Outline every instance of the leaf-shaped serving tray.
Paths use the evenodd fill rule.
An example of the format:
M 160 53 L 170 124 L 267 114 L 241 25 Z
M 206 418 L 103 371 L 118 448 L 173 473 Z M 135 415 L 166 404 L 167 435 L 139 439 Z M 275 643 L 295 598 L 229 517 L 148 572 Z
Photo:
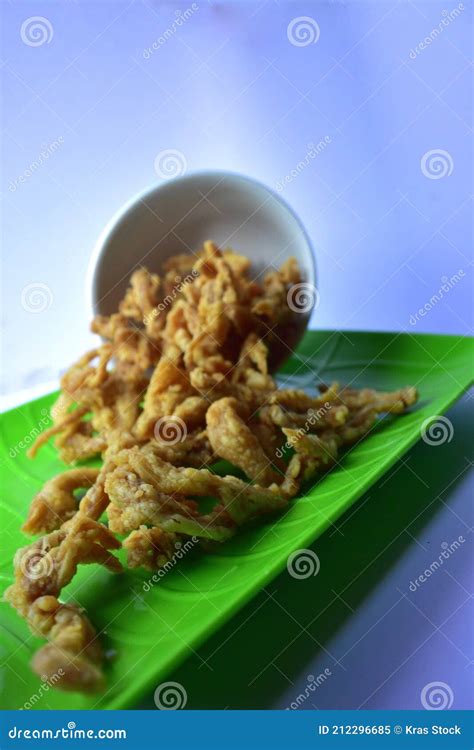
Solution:
M 381 419 L 369 437 L 344 456 L 339 466 L 318 481 L 283 514 L 246 530 L 216 552 L 206 554 L 188 553 L 173 569 L 151 586 L 146 585 L 151 573 L 132 571 L 115 576 L 95 566 L 82 566 L 63 596 L 85 606 L 106 648 L 115 654 L 107 668 L 107 689 L 102 695 L 86 696 L 49 689 L 30 671 L 29 660 L 42 641 L 31 635 L 25 623 L 6 602 L 0 605 L 1 708 L 72 709 L 108 709 L 131 708 L 143 694 L 165 680 L 175 666 L 285 567 L 289 553 L 308 546 L 420 437 L 423 422 L 433 415 L 441 415 L 472 381 L 473 340 L 455 336 L 352 332 L 308 331 L 301 345 L 279 374 L 280 384 L 314 390 L 316 383 L 333 381 L 388 390 L 411 384 L 418 386 L 421 400 L 411 411 L 399 417 Z M 19 529 L 33 495 L 45 481 L 65 468 L 50 444 L 44 447 L 33 462 L 26 457 L 27 445 L 36 430 L 44 429 L 45 416 L 55 394 L 28 403 L 3 415 L 3 486 L 0 521 L 2 538 L 0 568 L 2 592 L 12 581 L 12 559 L 17 548 L 29 542 Z M 410 502 L 409 496 L 399 502 Z

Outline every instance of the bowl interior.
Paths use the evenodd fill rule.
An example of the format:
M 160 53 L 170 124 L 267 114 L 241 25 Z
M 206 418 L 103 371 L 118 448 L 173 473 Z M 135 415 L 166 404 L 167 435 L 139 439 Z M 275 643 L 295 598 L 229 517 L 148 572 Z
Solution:
M 124 294 L 130 275 L 135 268 L 144 265 L 152 271 L 160 271 L 163 263 L 170 255 L 197 251 L 205 240 L 212 239 L 221 247 L 229 246 L 252 259 L 252 268 L 256 277 L 270 267 L 278 267 L 289 256 L 296 256 L 304 273 L 305 281 L 315 284 L 314 261 L 311 246 L 303 227 L 291 209 L 273 192 L 261 184 L 242 176 L 216 172 L 207 172 L 187 176 L 159 185 L 135 199 L 110 222 L 99 239 L 92 261 L 89 294 L 93 313 L 110 314 L 115 311 Z

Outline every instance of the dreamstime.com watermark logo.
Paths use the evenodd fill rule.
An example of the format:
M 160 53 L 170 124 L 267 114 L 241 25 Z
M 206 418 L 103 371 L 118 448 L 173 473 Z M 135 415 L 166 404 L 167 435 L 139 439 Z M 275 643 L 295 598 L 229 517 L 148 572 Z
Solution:
M 318 143 L 310 142 L 307 147 L 308 149 L 304 157 L 286 174 L 281 179 L 276 182 L 275 187 L 278 192 L 282 192 L 286 186 L 299 176 L 312 162 L 315 159 L 332 143 L 332 139 L 329 135 L 325 135 Z
M 451 175 L 454 169 L 454 164 L 452 156 L 448 151 L 441 149 L 433 149 L 426 152 L 421 158 L 420 165 L 422 174 L 427 178 L 433 180 L 438 180 Z
M 464 537 L 461 534 L 458 538 L 450 543 L 444 541 L 441 545 L 441 552 L 438 557 L 431 562 L 423 572 L 413 580 L 410 580 L 409 589 L 410 591 L 415 592 L 431 577 L 439 570 L 442 568 L 445 563 L 466 541 Z
M 26 312 L 35 314 L 43 312 L 50 308 L 53 302 L 53 294 L 49 286 L 41 282 L 33 282 L 23 287 L 21 294 L 21 306 Z
M 287 302 L 288 306 L 293 312 L 305 314 L 318 307 L 320 303 L 320 297 L 319 292 L 313 284 L 305 282 L 301 282 L 291 286 L 288 290 L 287 295 Z
M 52 740 L 71 739 L 78 740 L 82 739 L 115 740 L 127 739 L 127 730 L 110 728 L 106 729 L 79 729 L 74 721 L 69 721 L 66 727 L 62 727 L 57 729 L 41 728 L 25 729 L 14 726 L 7 732 L 10 739 L 29 740 Z
M 20 710 L 31 710 L 45 694 L 61 680 L 65 673 L 63 669 L 60 668 L 54 673 L 50 677 L 44 676 L 41 677 L 41 683 L 37 691 L 25 702 Z
M 432 29 L 430 33 L 421 40 L 415 47 L 411 49 L 409 55 L 410 59 L 414 60 L 442 34 L 445 28 L 449 27 L 451 23 L 461 15 L 465 9 L 464 3 L 460 3 L 450 11 L 446 10 L 446 9 L 442 11 L 442 17 L 437 26 Z
M 156 584 L 174 568 L 180 560 L 182 560 L 195 546 L 200 540 L 195 536 L 193 536 L 183 543 L 177 542 L 175 545 L 175 551 L 172 556 L 153 576 L 143 583 L 142 590 L 147 593 L 152 589 L 152 587 Z
M 332 675 L 331 669 L 327 668 L 315 677 L 312 673 L 307 676 L 307 683 L 304 691 L 296 696 L 296 697 L 285 710 L 298 710 L 305 701 Z
M 45 44 L 50 44 L 54 35 L 54 31 L 52 23 L 47 18 L 40 16 L 32 16 L 23 21 L 20 31 L 20 36 L 23 43 L 31 47 L 39 47 Z
M 420 430 L 421 437 L 424 442 L 431 446 L 439 446 L 452 441 L 454 434 L 454 428 L 452 423 L 447 417 L 440 415 L 435 415 L 427 418 L 422 424 Z
M 64 136 L 60 136 L 47 144 L 44 143 L 39 154 L 18 177 L 11 181 L 8 188 L 10 192 L 14 193 L 34 175 L 61 147 L 64 143 Z
M 287 570 L 291 577 L 300 580 L 312 577 L 317 576 L 320 570 L 320 561 L 316 553 L 308 549 L 299 549 L 290 554 L 287 560 Z
M 424 686 L 420 694 L 420 701 L 425 710 L 448 710 L 452 707 L 454 700 L 454 693 L 452 689 L 447 683 L 440 681 L 434 681 Z
M 150 324 L 155 319 L 172 304 L 185 285 L 194 281 L 199 276 L 199 272 L 194 268 L 191 272 L 184 277 L 176 276 L 175 279 L 175 285 L 172 289 L 155 308 L 142 319 L 145 326 Z
M 173 415 L 169 416 L 164 416 L 157 420 L 154 427 L 154 436 L 157 442 L 161 443 L 163 445 L 172 446 L 184 441 L 187 435 L 187 428 L 185 422 L 178 416 Z
M 9 455 L 11 458 L 15 458 L 29 448 L 43 431 L 49 427 L 52 421 L 47 409 L 43 408 L 41 410 L 41 418 L 33 428 L 17 443 L 9 449 Z
M 441 277 L 442 284 L 436 293 L 414 314 L 410 315 L 409 322 L 411 326 L 415 326 L 419 322 L 420 318 L 424 317 L 440 302 L 444 299 L 444 298 L 466 275 L 463 269 L 460 269 L 450 277 L 446 276 Z
M 142 55 L 145 60 L 149 60 L 153 54 L 168 42 L 179 30 L 199 9 L 198 3 L 193 2 L 191 6 L 187 8 L 183 11 L 179 10 L 175 10 L 175 18 L 167 28 L 163 32 L 150 46 L 144 49 Z
M 186 157 L 182 152 L 176 149 L 165 149 L 157 154 L 154 161 L 154 170 L 158 177 L 165 179 L 175 178 L 185 174 L 188 166 Z
M 35 547 L 20 549 L 17 554 L 19 557 L 19 567 L 21 572 L 24 577 L 31 581 L 37 581 L 51 576 L 54 569 L 54 563 L 52 558 L 48 551 Z
M 285 443 L 281 447 L 276 450 L 276 455 L 278 458 L 282 458 L 287 449 L 294 447 L 298 440 L 308 433 L 311 427 L 315 425 L 328 411 L 331 407 L 330 402 L 325 402 L 318 410 L 310 409 L 307 411 L 308 416 L 303 426 L 300 427 L 292 437 L 287 439 Z
M 179 683 L 171 681 L 160 684 L 155 690 L 154 695 L 154 700 L 156 707 L 160 710 L 176 710 L 183 709 L 187 703 L 187 693 L 184 687 Z
M 288 24 L 287 31 L 287 38 L 292 45 L 298 47 L 305 47 L 317 43 L 320 36 L 320 27 L 313 17 L 305 16 L 299 16 L 301 17 L 296 17 Z

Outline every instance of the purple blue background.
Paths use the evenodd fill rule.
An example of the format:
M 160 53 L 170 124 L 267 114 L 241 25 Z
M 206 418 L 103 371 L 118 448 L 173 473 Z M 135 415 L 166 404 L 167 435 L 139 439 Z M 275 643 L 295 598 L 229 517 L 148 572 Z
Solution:
M 100 230 L 113 213 L 136 192 L 162 179 L 154 170 L 155 156 L 166 149 L 179 150 L 188 169 L 227 168 L 251 175 L 274 187 L 286 182 L 282 194 L 304 221 L 316 249 L 321 302 L 312 321 L 312 327 L 471 334 L 472 330 L 472 4 L 451 2 L 231 2 L 165 3 L 152 1 L 86 2 L 82 0 L 21 2 L 3 0 L 2 90 L 3 150 L 2 163 L 4 274 L 4 389 L 11 404 L 55 383 L 60 372 L 93 342 L 84 319 L 84 284 L 89 255 Z M 204 648 L 217 650 L 202 674 L 199 695 L 190 696 L 191 707 L 285 707 L 306 683 L 306 676 L 330 668 L 333 674 L 315 694 L 314 704 L 322 708 L 418 708 L 420 689 L 433 679 L 447 682 L 455 693 L 454 709 L 469 707 L 473 660 L 470 628 L 472 527 L 467 483 L 470 401 L 466 400 L 450 414 L 456 431 L 453 443 L 435 449 L 440 462 L 433 466 L 432 451 L 421 444 L 360 504 L 341 535 L 323 537 L 324 559 L 346 554 L 348 578 L 334 582 L 329 568 L 298 601 L 285 604 L 288 584 L 279 578 L 271 592 L 280 591 L 278 605 L 264 595 Z M 436 500 L 437 512 L 407 528 L 366 571 L 358 539 L 362 523 L 374 525 L 374 536 L 391 528 L 399 489 L 411 480 L 413 507 L 427 490 Z M 440 544 L 461 534 L 468 540 L 441 572 L 413 596 L 406 587 L 439 554 Z M 319 597 L 341 592 L 359 570 L 358 583 L 330 605 L 320 630 L 302 631 L 309 594 Z M 320 29 L 316 43 L 296 47 L 287 37 L 288 25 L 298 16 L 310 16 Z M 33 47 L 21 40 L 22 23 L 33 15 L 46 18 L 52 29 L 47 43 Z M 262 645 L 263 673 L 249 685 L 261 667 L 249 665 L 249 679 L 232 676 L 250 638 Z M 36 315 L 21 305 L 24 288 L 40 284 L 47 286 L 49 307 Z M 431 150 L 443 150 L 450 174 L 432 180 L 422 171 L 422 158 Z M 445 279 L 462 270 L 462 279 L 414 325 L 410 320 L 439 290 Z M 326 138 L 331 140 L 291 181 L 284 180 L 308 154 L 309 146 Z M 453 8 L 464 8 L 423 50 L 418 46 Z M 197 7 L 164 43 L 159 41 L 182 12 Z M 190 660 L 176 679 L 191 683 L 198 667 Z M 54 142 L 59 144 L 44 163 L 18 181 Z M 291 640 L 288 628 L 301 634 L 282 652 Z M 327 650 L 347 668 L 346 672 L 328 656 Z

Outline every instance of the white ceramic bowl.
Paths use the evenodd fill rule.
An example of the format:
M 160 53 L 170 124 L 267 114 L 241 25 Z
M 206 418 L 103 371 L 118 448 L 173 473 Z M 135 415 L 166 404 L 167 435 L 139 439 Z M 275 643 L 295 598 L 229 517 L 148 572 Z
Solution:
M 316 287 L 316 273 L 313 249 L 302 223 L 284 200 L 271 189 L 251 178 L 223 171 L 206 171 L 193 173 L 164 182 L 145 191 L 132 199 L 112 218 L 99 237 L 90 262 L 87 285 L 88 302 L 90 314 L 109 314 L 115 311 L 124 293 L 133 270 L 142 264 L 153 271 L 160 271 L 163 262 L 173 254 L 197 251 L 205 240 L 210 239 L 222 247 L 228 246 L 252 259 L 253 276 L 257 277 L 270 267 L 277 267 L 291 255 L 298 259 L 306 283 Z M 310 314 L 309 310 L 298 317 L 298 332 L 295 339 L 304 331 Z

